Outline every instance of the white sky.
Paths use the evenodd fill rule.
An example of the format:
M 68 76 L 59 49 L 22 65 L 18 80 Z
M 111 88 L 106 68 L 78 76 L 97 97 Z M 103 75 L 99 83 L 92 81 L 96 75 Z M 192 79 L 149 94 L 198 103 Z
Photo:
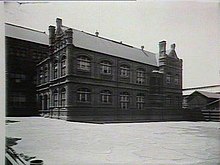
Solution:
M 172 43 L 176 43 L 176 51 L 179 57 L 183 59 L 183 87 L 191 87 L 209 85 L 220 84 L 220 1 L 207 2 L 203 1 L 184 1 L 180 2 L 176 1 L 158 1 L 116 2 L 78 2 L 60 2 L 38 3 L 31 3 L 21 4 L 14 2 L 9 2 L 5 3 L 5 22 L 7 22 L 39 30 L 48 32 L 48 25 L 55 25 L 55 20 L 58 16 L 63 19 L 63 24 L 67 26 L 88 32 L 93 33 L 98 29 L 100 36 L 115 40 L 120 41 L 140 48 L 143 44 L 146 50 L 158 53 L 158 41 L 167 40 L 167 50 Z

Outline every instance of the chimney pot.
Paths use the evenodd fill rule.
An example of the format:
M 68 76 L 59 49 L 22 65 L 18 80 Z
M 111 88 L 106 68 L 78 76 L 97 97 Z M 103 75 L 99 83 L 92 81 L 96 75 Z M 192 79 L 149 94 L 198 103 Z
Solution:
M 97 30 L 95 33 L 96 37 L 98 37 L 99 33 Z
M 141 46 L 141 49 L 144 50 L 144 46 Z

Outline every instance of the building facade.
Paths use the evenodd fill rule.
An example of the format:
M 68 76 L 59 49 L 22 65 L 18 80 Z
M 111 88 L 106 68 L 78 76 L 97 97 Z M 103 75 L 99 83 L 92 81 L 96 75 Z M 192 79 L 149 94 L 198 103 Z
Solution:
M 139 49 L 129 45 L 119 42 L 100 37 L 97 31 L 95 35 L 63 26 L 60 18 L 56 20 L 57 26 L 49 26 L 49 57 L 37 64 L 37 81 L 38 103 L 39 112 L 43 115 L 55 118 L 78 121 L 112 121 L 163 120 L 176 119 L 180 117 L 178 113 L 182 105 L 182 60 L 177 57 L 175 50 L 175 44 L 171 45 L 171 49 L 167 52 L 165 40 L 159 43 L 159 55 L 144 50 L 144 47 Z M 155 57 L 158 56 L 159 60 Z
M 36 64 L 41 61 L 48 56 L 48 36 L 43 32 L 38 31 L 31 29 L 15 25 L 6 23 L 5 26 L 6 55 L 6 116 L 26 116 L 37 115 L 38 113 L 36 105 L 36 81 L 37 77 L 36 70 Z

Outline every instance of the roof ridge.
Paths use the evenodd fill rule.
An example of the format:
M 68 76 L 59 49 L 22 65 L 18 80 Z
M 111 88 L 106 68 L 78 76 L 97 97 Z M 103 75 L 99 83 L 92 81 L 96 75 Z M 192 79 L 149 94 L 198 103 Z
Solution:
M 122 41 L 118 41 L 103 37 L 97 36 L 96 35 L 85 31 L 79 30 L 75 28 L 70 28 L 74 30 L 75 30 L 79 32 L 85 33 L 85 34 L 93 36 L 93 37 L 97 37 L 104 40 L 110 41 L 114 43 L 116 43 L 120 45 L 126 46 L 132 48 L 140 50 L 141 50 L 143 49 L 127 44 L 123 43 Z M 143 52 L 147 52 L 154 53 L 147 50 L 143 50 Z M 68 28 L 70 27 L 64 26 L 67 28 Z
M 34 29 L 33 29 L 19 25 L 11 24 L 13 23 L 6 23 L 8 22 L 4 23 L 7 25 L 14 26 L 20 28 L 22 28 L 28 30 L 37 32 L 41 33 L 46 34 L 46 32 Z

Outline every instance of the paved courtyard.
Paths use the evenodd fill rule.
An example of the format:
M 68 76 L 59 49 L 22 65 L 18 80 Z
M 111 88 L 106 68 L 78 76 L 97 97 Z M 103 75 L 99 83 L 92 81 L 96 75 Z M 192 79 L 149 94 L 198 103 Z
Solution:
M 220 123 L 216 122 L 161 122 L 139 123 L 109 124 L 96 124 L 69 122 L 55 119 L 36 117 L 28 117 L 26 118 L 7 118 L 7 120 L 19 122 L 11 122 L 6 125 L 6 136 L 11 137 L 22 138 L 13 148 L 19 153 L 23 153 L 31 156 L 35 156 L 40 159 L 43 159 L 45 165 L 86 165 L 93 164 L 97 165 L 108 164 L 129 164 L 134 165 L 145 164 L 154 165 L 163 164 L 167 165 L 176 164 L 216 165 L 220 164 Z

